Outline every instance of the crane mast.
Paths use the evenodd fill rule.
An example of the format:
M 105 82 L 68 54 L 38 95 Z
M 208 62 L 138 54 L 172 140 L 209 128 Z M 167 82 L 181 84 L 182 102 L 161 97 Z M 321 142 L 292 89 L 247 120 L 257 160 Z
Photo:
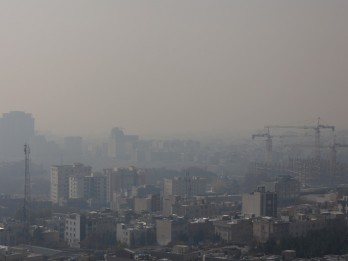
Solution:
M 326 125 L 320 124 L 320 118 L 318 118 L 317 125 L 315 126 L 301 125 L 303 126 L 296 125 L 292 126 L 280 125 L 271 125 L 264 127 L 269 129 L 276 128 L 282 128 L 301 129 L 310 129 L 315 131 L 315 158 L 318 163 L 319 163 L 321 158 L 320 147 L 321 149 L 320 140 L 320 135 L 321 129 L 331 129 L 334 133 L 335 129 L 335 126 L 330 125 Z
M 271 163 L 272 161 L 272 135 L 271 137 L 270 132 L 269 128 L 268 128 L 266 133 L 257 134 L 253 134 L 252 137 L 253 141 L 256 137 L 266 137 L 266 147 L 267 159 L 266 157 L 267 163 Z

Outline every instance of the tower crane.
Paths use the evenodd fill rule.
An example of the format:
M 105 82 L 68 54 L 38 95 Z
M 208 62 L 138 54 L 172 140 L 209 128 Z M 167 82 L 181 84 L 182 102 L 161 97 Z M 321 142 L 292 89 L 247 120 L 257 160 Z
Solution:
M 336 175 L 336 171 L 337 157 L 337 152 L 336 148 L 348 148 L 348 144 L 336 143 L 336 137 L 334 137 L 334 141 L 332 146 L 331 147 L 332 152 L 331 159 L 331 167 L 332 175 Z
M 270 135 L 270 131 L 268 127 L 266 133 L 254 134 L 252 136 L 253 141 L 256 137 L 265 137 L 266 139 L 266 148 L 267 162 L 270 163 L 272 162 L 272 136 Z
M 266 159 L 268 163 L 272 163 L 273 158 L 272 153 L 273 155 L 273 138 L 278 137 L 278 138 L 291 137 L 300 137 L 297 135 L 272 135 L 270 134 L 270 130 L 271 129 L 267 128 L 267 131 L 264 133 L 253 134 L 252 137 L 253 141 L 256 138 L 260 137 L 262 138 L 266 138 Z
M 321 158 L 320 151 L 321 146 L 320 143 L 320 133 L 321 129 L 331 129 L 333 133 L 335 130 L 335 126 L 327 125 L 320 124 L 320 118 L 318 118 L 318 121 L 316 126 L 293 126 L 275 125 L 271 125 L 264 127 L 268 129 L 277 128 L 283 128 L 302 129 L 310 129 L 315 131 L 315 157 L 318 162 L 320 161 L 320 156 Z

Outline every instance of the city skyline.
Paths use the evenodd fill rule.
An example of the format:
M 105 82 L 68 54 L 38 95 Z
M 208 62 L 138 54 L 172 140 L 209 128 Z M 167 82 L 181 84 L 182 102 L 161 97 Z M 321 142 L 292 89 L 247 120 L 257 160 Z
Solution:
M 93 141 L 105 141 L 109 139 L 115 129 L 117 129 L 131 137 L 139 137 L 139 134 L 143 139 L 158 140 L 174 140 L 178 139 L 187 140 L 196 140 L 209 142 L 210 141 L 217 141 L 227 139 L 236 141 L 240 139 L 244 140 L 249 138 L 257 133 L 261 134 L 266 132 L 269 125 L 261 126 L 255 130 L 249 129 L 243 131 L 239 130 L 234 130 L 230 133 L 224 132 L 219 132 L 211 133 L 202 131 L 194 132 L 161 133 L 158 134 L 152 133 L 143 134 L 135 132 L 129 132 L 129 130 L 120 126 L 113 126 L 109 129 L 105 129 L 101 132 L 97 134 L 93 134 L 89 133 L 89 135 L 84 133 L 57 133 L 49 129 L 45 130 L 41 130 L 37 128 L 37 120 L 31 112 L 15 110 L 13 111 L 8 111 L 0 114 L 0 122 L 3 117 L 5 119 L 16 115 L 21 117 L 26 115 L 31 118 L 33 122 L 31 128 L 32 128 L 30 136 L 34 137 L 36 135 L 48 138 L 48 140 L 52 140 L 59 141 L 59 143 L 66 143 L 66 139 L 74 138 L 77 139 L 85 139 Z M 301 126 L 313 128 L 318 124 L 328 125 L 328 123 L 323 121 L 319 116 L 310 122 L 302 122 L 297 125 L 288 123 L 288 126 Z M 16 131 L 16 125 L 24 123 L 18 119 L 13 121 L 16 117 L 11 120 L 16 124 L 14 125 L 3 125 L 8 129 L 7 132 Z M 337 139 L 341 140 L 346 138 L 346 134 L 347 129 L 339 129 L 334 125 L 330 125 L 336 127 L 336 131 L 339 135 Z M 297 131 L 299 135 L 310 136 L 307 132 L 300 133 L 302 132 Z M 26 134 L 22 137 L 27 143 L 30 139 L 28 137 L 24 137 Z M 280 132 L 275 130 L 276 133 Z
M 348 0 L 308 0 L 304 1 L 278 0 L 249 1 L 239 0 L 142 1 L 130 0 L 55 0 L 1 0 L 0 5 L 0 178 L 0 261 L 120 261 L 132 260 L 257 261 L 348 261 L 348 122 L 346 118 L 348 88 Z

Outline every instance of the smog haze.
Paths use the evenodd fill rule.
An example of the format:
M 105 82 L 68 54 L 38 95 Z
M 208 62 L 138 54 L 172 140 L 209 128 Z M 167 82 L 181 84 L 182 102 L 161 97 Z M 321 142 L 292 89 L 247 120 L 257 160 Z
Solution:
M 348 15 L 348 2 L 336 0 L 296 1 L 208 1 L 204 0 L 180 1 L 92 1 L 88 0 L 32 1 L 5 0 L 0 3 L 0 47 L 1 92 L 0 113 L 16 110 L 31 112 L 34 116 L 38 130 L 48 130 L 60 135 L 103 135 L 115 126 L 124 127 L 128 132 L 143 135 L 162 135 L 223 134 L 258 129 L 267 124 L 314 124 L 317 117 L 342 129 L 348 127 L 346 119 L 348 88 Z

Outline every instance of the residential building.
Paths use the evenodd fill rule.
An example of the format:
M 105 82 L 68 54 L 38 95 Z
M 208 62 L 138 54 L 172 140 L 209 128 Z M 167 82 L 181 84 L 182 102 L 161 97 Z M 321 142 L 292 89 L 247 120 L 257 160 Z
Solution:
M 277 194 L 277 199 L 278 205 L 281 204 L 285 205 L 283 204 L 295 203 L 298 198 L 299 198 L 300 194 L 300 182 L 296 179 L 290 176 L 286 175 L 282 176 L 278 176 L 276 180 L 268 181 L 264 181 L 261 185 L 266 188 L 265 189 L 266 191 L 273 192 Z
M 160 194 L 161 191 L 159 187 L 157 186 L 146 184 L 144 185 L 142 185 L 135 187 L 132 188 L 132 196 L 136 196 L 143 197 L 149 195 L 153 195 Z
M 91 174 L 93 175 L 84 177 L 84 197 L 85 199 L 90 201 L 94 206 L 94 204 L 101 205 L 105 205 L 107 201 L 106 202 L 107 192 L 107 178 L 106 176 L 99 173 L 93 173 Z
M 143 171 L 135 168 L 136 167 L 130 167 L 127 168 L 104 169 L 104 174 L 106 177 L 107 202 L 112 202 L 113 196 L 114 193 L 119 194 L 126 194 L 128 195 L 131 191 L 132 187 L 146 184 L 145 183 L 145 176 Z
M 164 196 L 173 195 L 178 195 L 188 197 L 199 195 L 203 195 L 206 193 L 207 187 L 207 181 L 205 178 L 197 177 L 196 176 L 192 177 L 186 176 L 188 177 L 183 177 L 165 178 L 164 181 L 164 189 L 163 187 L 164 193 L 163 191 Z
M 243 194 L 242 199 L 242 214 L 249 217 L 258 217 L 262 216 L 277 217 L 277 194 L 274 192 L 265 191 L 265 187 L 261 186 L 257 188 L 257 191 L 251 193 Z
M 93 211 L 85 214 L 85 227 L 84 225 L 85 232 L 85 236 L 81 246 L 89 248 L 94 247 L 97 245 L 105 245 L 109 246 L 115 244 L 116 240 L 116 231 L 117 217 L 112 213 L 108 211 L 102 212 L 97 212 Z
M 234 219 L 230 220 L 217 220 L 213 222 L 215 235 L 222 239 L 224 241 L 228 243 L 237 244 L 247 244 L 251 242 L 253 237 L 253 227 L 252 220 L 250 219 Z
M 80 199 L 84 198 L 84 176 L 69 176 L 69 198 L 72 199 Z
M 127 225 L 123 223 L 118 223 L 117 226 L 117 242 L 125 243 L 128 247 L 133 247 L 150 245 L 154 243 L 155 241 L 155 231 L 154 226 L 146 224 L 145 222 L 137 222 L 136 224 L 132 225 Z
M 214 228 L 213 223 L 214 221 L 207 218 L 198 218 L 188 222 L 188 240 L 193 242 L 196 243 L 201 243 L 207 240 L 211 240 L 213 238 L 214 234 Z
M 254 238 L 257 242 L 264 243 L 271 239 L 279 240 L 289 235 L 289 227 L 290 223 L 285 221 L 279 220 L 269 217 L 260 217 L 255 219 L 254 219 L 252 223 L 253 235 Z
M 69 197 L 69 179 L 73 174 L 73 168 L 69 165 L 65 166 L 52 166 L 51 169 L 51 199 L 52 203 L 59 204 L 63 204 L 62 202 L 63 200 L 67 200 Z
M 156 239 L 158 244 L 162 246 L 168 245 L 170 243 L 178 240 L 185 241 L 185 240 L 188 236 L 187 222 L 182 218 L 176 217 L 171 218 L 173 219 L 160 219 L 156 220 Z
M 194 201 L 187 201 L 189 202 L 181 201 L 172 205 L 172 214 L 175 214 L 179 216 L 183 216 L 187 218 L 211 217 L 215 216 L 219 214 L 220 214 L 220 206 L 216 204 L 212 203 L 207 203 L 203 201 L 198 201 L 192 200 Z
M 145 197 L 134 197 L 134 210 L 136 213 L 149 212 L 156 212 L 161 211 L 161 199 L 159 194 L 155 195 L 149 195 Z
M 172 207 L 174 204 L 178 203 L 180 197 L 176 195 L 167 195 L 162 197 L 162 214 L 167 217 L 173 214 Z
M 84 229 L 85 223 L 85 218 L 82 216 L 78 214 L 74 213 L 66 217 L 65 222 L 65 226 L 64 239 L 70 247 L 75 248 L 80 248 L 80 242 L 84 239 L 85 235 L 85 227 Z
M 51 167 L 51 199 L 52 203 L 59 204 L 64 204 L 71 196 L 75 198 L 79 198 L 82 194 L 82 190 L 80 178 L 91 175 L 91 167 L 80 164 L 75 164 L 71 165 L 59 165 Z M 70 177 L 76 177 L 76 179 L 70 179 Z M 72 186 L 70 186 L 70 181 L 72 182 Z

